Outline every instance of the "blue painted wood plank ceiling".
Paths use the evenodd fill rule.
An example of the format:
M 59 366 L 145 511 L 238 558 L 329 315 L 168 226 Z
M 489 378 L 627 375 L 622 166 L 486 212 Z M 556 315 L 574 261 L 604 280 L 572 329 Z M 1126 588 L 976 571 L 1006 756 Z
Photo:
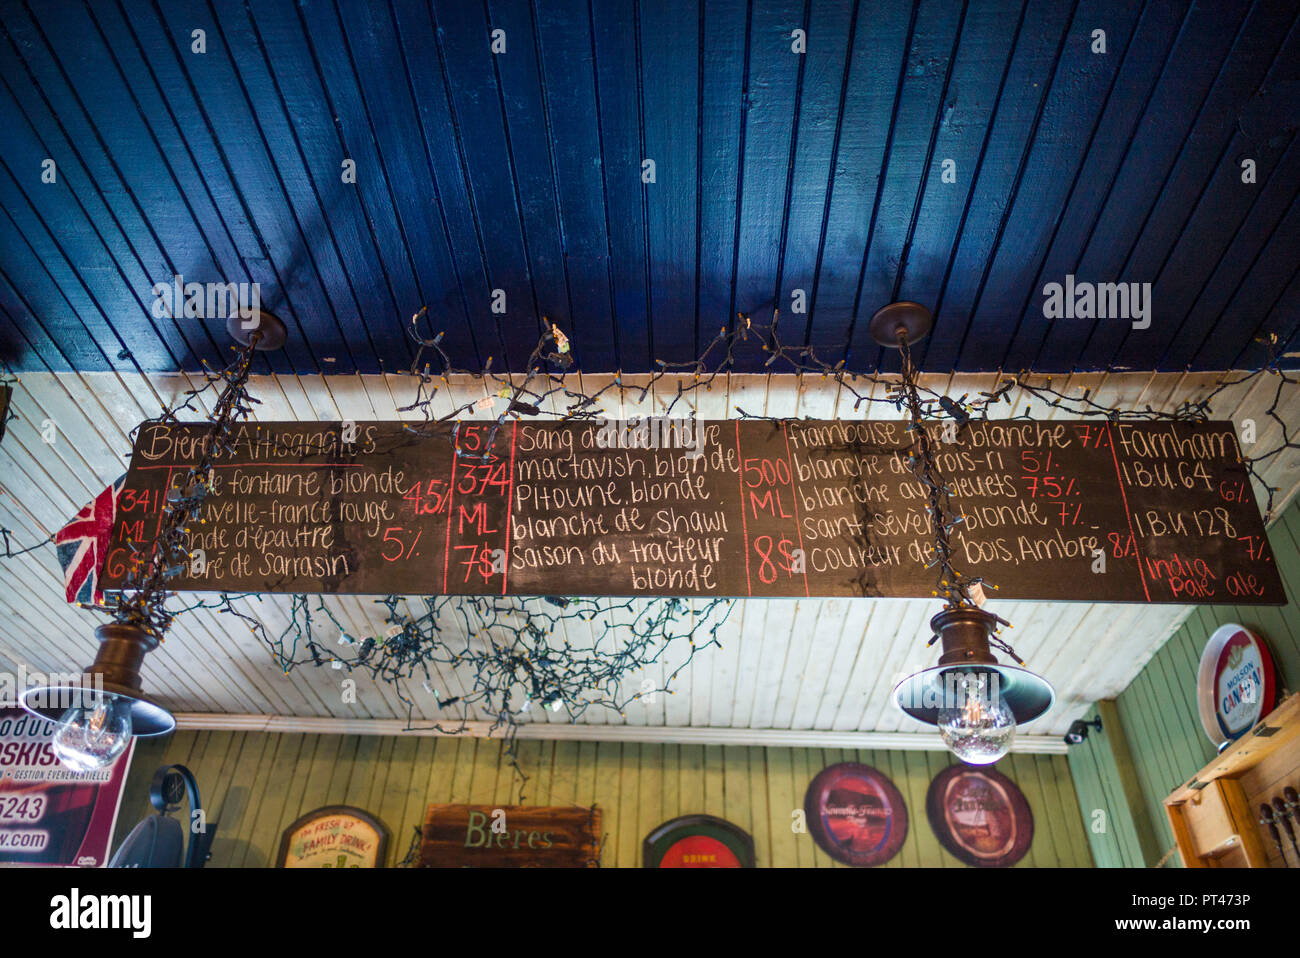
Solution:
M 870 314 L 891 300 L 916 299 L 935 310 L 935 332 L 920 349 L 926 370 L 1222 369 L 1260 363 L 1255 337 L 1271 331 L 1293 350 L 1300 304 L 1300 33 L 1294 1 L 972 0 L 703 0 L 0 0 L 0 357 L 11 370 L 188 370 L 226 354 L 221 317 L 189 316 L 160 291 L 174 283 L 258 284 L 262 304 L 289 322 L 292 341 L 270 368 L 301 373 L 394 370 L 411 364 L 408 318 L 422 306 L 458 366 L 521 369 L 546 316 L 569 334 L 581 370 L 636 372 L 691 359 L 741 311 L 767 319 L 780 306 L 782 338 L 864 371 L 888 361 L 866 333 Z M 1050 284 L 1150 283 L 1148 326 L 1140 315 L 1051 317 Z

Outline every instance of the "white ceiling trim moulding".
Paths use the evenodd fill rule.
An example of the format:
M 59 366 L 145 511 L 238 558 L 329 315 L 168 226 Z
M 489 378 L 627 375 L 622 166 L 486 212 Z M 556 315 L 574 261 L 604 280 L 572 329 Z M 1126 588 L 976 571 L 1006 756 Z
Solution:
M 880 732 L 727 728 L 523 723 L 518 726 L 517 739 L 560 741 L 600 741 L 660 744 L 715 745 L 927 751 L 948 751 L 937 733 Z M 360 719 L 217 713 L 176 713 L 178 730 L 199 730 L 337 735 L 456 737 L 433 728 L 407 729 L 405 720 L 396 719 Z M 1061 737 L 1046 735 L 1017 735 L 1010 751 L 1034 754 L 1064 754 L 1069 748 Z M 476 738 L 500 737 L 490 735 L 491 722 L 471 720 L 460 735 Z

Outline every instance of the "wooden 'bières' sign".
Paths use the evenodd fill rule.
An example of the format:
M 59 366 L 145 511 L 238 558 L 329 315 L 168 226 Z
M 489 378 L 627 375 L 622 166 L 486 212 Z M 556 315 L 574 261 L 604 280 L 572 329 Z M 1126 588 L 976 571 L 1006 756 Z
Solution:
M 406 429 L 399 423 L 240 423 L 213 471 L 214 490 L 189 534 L 198 559 L 168 584 L 179 591 L 636 596 L 931 596 L 936 585 L 925 490 L 906 466 L 911 439 L 904 421 L 651 420 L 630 431 L 625 423 L 508 421 L 495 432 L 487 421 Z M 951 533 L 956 567 L 1000 587 L 1000 598 L 1204 604 L 1283 604 L 1285 596 L 1230 422 L 1007 421 L 973 422 L 950 434 L 936 422 L 937 466 L 964 517 Z M 106 589 L 121 588 L 133 556 L 156 536 L 169 482 L 201 457 L 206 426 L 146 424 L 138 435 L 102 577 Z
M 598 807 L 583 808 L 570 806 L 550 807 L 433 804 L 429 806 L 422 834 L 420 862 L 422 867 L 595 867 L 599 864 L 601 815 Z

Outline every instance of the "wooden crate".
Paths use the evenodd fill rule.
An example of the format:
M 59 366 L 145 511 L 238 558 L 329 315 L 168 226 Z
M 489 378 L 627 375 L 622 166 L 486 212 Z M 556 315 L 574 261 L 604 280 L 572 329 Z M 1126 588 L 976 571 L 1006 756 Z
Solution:
M 1283 859 L 1264 826 L 1259 825 L 1259 805 L 1278 795 L 1287 784 L 1300 788 L 1300 694 L 1293 694 L 1257 725 L 1163 801 L 1181 857 L 1186 867 L 1284 867 Z M 1283 827 L 1278 825 L 1287 854 L 1295 857 Z

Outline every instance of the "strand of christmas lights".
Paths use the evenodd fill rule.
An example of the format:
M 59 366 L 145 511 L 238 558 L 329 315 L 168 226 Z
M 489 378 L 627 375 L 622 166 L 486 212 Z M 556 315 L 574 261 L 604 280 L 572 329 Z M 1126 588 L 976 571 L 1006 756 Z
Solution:
M 625 385 L 620 370 L 601 388 L 588 392 L 570 387 L 568 372 L 573 364 L 568 339 L 550 322 L 529 359 L 522 383 L 514 384 L 512 376 L 491 371 L 491 360 L 481 372 L 456 368 L 441 346 L 442 332 L 428 339 L 415 332 L 418 321 L 428 314 L 424 308 L 413 317 L 408 331 L 420 348 L 408 374 L 417 379 L 416 399 L 400 411 L 422 411 L 429 422 L 445 422 L 495 404 L 497 397 L 510 400 L 496 418 L 497 428 L 508 419 L 544 415 L 564 421 L 601 419 L 600 400 L 609 393 L 634 394 L 636 404 L 644 401 L 657 384 L 671 377 L 675 391 L 659 415 L 666 416 L 692 392 L 711 389 L 719 377 L 737 370 L 742 348 L 755 345 L 769 357 L 763 362 L 763 372 L 818 377 L 853 397 L 853 412 L 877 402 L 903 412 L 910 392 L 898 373 L 850 373 L 842 360 L 832 363 L 818 356 L 815 347 L 782 344 L 778 313 L 769 324 L 759 324 L 743 313 L 731 329 L 722 328 L 696 359 L 685 363 L 655 359 L 655 370 L 644 385 Z M 1100 404 L 1090 388 L 1067 394 L 1053 385 L 1053 377 L 1026 371 L 1001 377 L 994 389 L 954 398 L 912 382 L 923 420 L 953 420 L 959 425 L 989 419 L 999 406 L 1028 398 L 1071 416 L 1122 421 L 1203 422 L 1211 418 L 1213 402 L 1229 389 L 1269 376 L 1277 377 L 1277 387 L 1265 415 L 1279 425 L 1282 439 L 1263 452 L 1238 458 L 1266 496 L 1264 523 L 1271 521 L 1279 488 L 1266 482 L 1259 471 L 1263 464 L 1288 449 L 1300 451 L 1300 444 L 1278 412 L 1286 387 L 1300 384 L 1300 377 L 1280 368 L 1279 337 L 1271 333 L 1257 339 L 1267 353 L 1264 364 L 1250 371 L 1225 373 L 1198 398 L 1185 400 L 1171 411 Z M 436 419 L 431 412 L 438 381 L 446 384 L 454 374 L 483 378 L 487 395 Z M 796 417 L 756 415 L 736 405 L 738 417 L 792 422 Z M 1006 419 L 1034 420 L 1031 403 L 1021 412 Z M 562 407 L 558 410 L 543 408 L 549 399 Z
M 158 534 L 145 549 L 127 541 L 134 554 L 129 562 L 121 591 L 106 598 L 105 608 L 116 622 L 135 625 L 161 640 L 175 617 L 167 609 L 166 581 L 183 571 L 192 557 L 188 545 L 188 523 L 199 520 L 203 504 L 212 487 L 213 460 L 221 453 L 232 454 L 229 437 L 233 424 L 248 417 L 257 401 L 249 395 L 247 387 L 253 356 L 262 333 L 255 331 L 247 345 L 240 348 L 233 363 L 215 373 L 206 369 L 205 384 L 186 392 L 179 403 L 133 429 L 131 439 L 145 425 L 182 422 L 176 414 L 183 410 L 196 411 L 198 397 L 209 391 L 221 390 L 205 420 L 208 430 L 199 461 L 173 480 L 166 491 L 166 500 Z
M 671 684 L 702 650 L 720 645 L 717 634 L 734 607 L 731 599 L 706 599 L 697 604 L 676 597 L 602 604 L 595 598 L 442 596 L 406 597 L 391 594 L 373 599 L 383 610 L 383 631 L 359 636 L 332 611 L 321 596 L 291 595 L 289 622 L 277 633 L 234 603 L 260 597 L 259 593 L 223 594 L 215 598 L 196 600 L 176 614 L 203 608 L 237 616 L 263 642 L 285 675 L 300 666 L 367 672 L 374 681 L 386 683 L 406 707 L 407 730 L 427 729 L 450 735 L 466 732 L 475 713 L 491 718 L 490 734 L 504 730 L 505 751 L 524 782 L 527 777 L 518 766 L 516 736 L 521 719 L 535 708 L 563 711 L 572 722 L 595 706 L 623 713 L 635 702 L 660 694 L 672 694 Z M 459 725 L 426 724 L 417 714 L 425 711 L 412 689 L 418 683 L 438 710 L 459 707 Z M 682 655 L 660 685 L 646 678 L 635 691 L 628 688 L 629 678 L 662 664 L 678 649 Z M 441 692 L 442 676 L 459 687 L 459 694 Z M 592 635 L 590 642 L 575 641 L 569 626 Z M 422 612 L 409 609 L 411 604 L 423 605 Z

